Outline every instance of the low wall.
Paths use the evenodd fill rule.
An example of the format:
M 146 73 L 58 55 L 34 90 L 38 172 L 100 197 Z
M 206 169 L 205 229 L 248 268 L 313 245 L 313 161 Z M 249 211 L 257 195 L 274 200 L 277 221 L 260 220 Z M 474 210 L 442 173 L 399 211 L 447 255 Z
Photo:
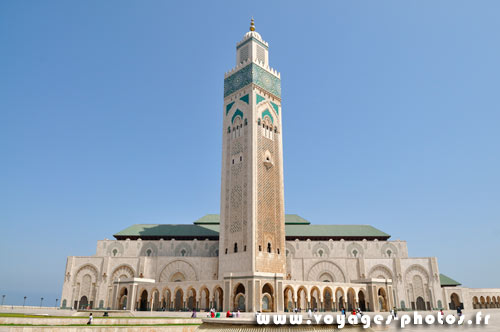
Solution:
M 92 324 L 101 325 L 133 325 L 142 324 L 146 325 L 169 324 L 200 324 L 202 323 L 201 319 L 194 319 L 172 318 L 167 319 L 161 318 L 102 318 L 95 318 Z M 64 325 L 85 324 L 88 322 L 88 318 L 40 318 L 16 317 L 0 317 L 0 325 L 12 324 L 21 325 L 19 324 L 34 325 Z
M 92 327 L 4 327 L 0 327 L 1 332 L 7 331 L 12 332 L 49 332 L 53 331 L 58 332 L 194 332 L 198 326 L 174 326 L 152 327 L 107 327 L 96 326 Z

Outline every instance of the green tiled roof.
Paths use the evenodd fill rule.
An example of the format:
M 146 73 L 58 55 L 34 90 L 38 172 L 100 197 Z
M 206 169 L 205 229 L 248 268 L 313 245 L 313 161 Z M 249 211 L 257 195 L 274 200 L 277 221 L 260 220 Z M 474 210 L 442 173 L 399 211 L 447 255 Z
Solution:
M 310 223 L 309 221 L 303 218 L 296 214 L 285 214 L 285 224 L 297 224 L 309 225 Z
M 286 225 L 286 237 L 293 237 L 334 237 L 338 238 L 347 237 L 351 237 L 362 238 L 360 237 L 371 238 L 390 237 L 390 235 L 379 230 L 369 225 Z
M 458 286 L 462 284 L 458 282 L 443 274 L 440 274 L 440 283 L 442 287 L 451 286 Z
M 133 225 L 115 234 L 115 238 L 120 239 L 124 239 L 128 238 L 135 239 L 139 238 L 146 239 L 157 239 L 161 238 L 168 239 L 172 238 L 181 239 L 203 239 L 207 238 L 212 239 L 218 239 L 219 235 L 219 214 L 209 214 L 199 219 L 192 224 L 139 224 Z M 344 238 L 353 240 L 372 239 L 386 240 L 391 236 L 369 225 L 311 225 L 308 221 L 297 215 L 286 215 L 285 220 L 285 231 L 287 240 L 300 239 L 340 239 Z
M 139 237 L 147 239 L 151 237 L 178 238 L 192 237 L 213 238 L 219 238 L 219 225 L 207 225 L 177 224 L 135 224 L 115 234 L 115 238 L 128 237 Z
M 218 214 L 207 214 L 194 222 L 195 225 L 208 224 L 219 224 L 220 222 L 220 215 Z M 310 224 L 310 222 L 296 214 L 285 214 L 285 224 L 302 224 L 306 225 Z
M 218 214 L 208 214 L 204 216 L 195 221 L 194 224 L 219 224 L 220 222 L 220 215 Z

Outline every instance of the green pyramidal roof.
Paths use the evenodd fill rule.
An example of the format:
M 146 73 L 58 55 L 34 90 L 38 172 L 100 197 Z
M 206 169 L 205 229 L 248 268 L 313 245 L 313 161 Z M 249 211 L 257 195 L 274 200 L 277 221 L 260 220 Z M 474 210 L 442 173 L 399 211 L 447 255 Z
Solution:
M 459 286 L 462 284 L 449 277 L 443 274 L 440 274 L 440 283 L 442 287 Z
M 133 225 L 115 234 L 114 237 L 119 240 L 124 240 L 128 238 L 133 239 L 157 240 L 161 238 L 166 239 L 176 239 L 180 240 L 199 239 L 205 239 L 218 240 L 219 236 L 219 228 L 220 216 L 217 214 L 208 214 L 197 220 L 192 224 L 139 224 Z M 285 231 L 287 240 L 302 239 L 328 240 L 331 239 L 338 240 L 342 239 L 351 240 L 387 240 L 391 236 L 369 225 L 311 225 L 309 221 L 295 214 L 287 214 L 285 217 Z
M 218 214 L 207 214 L 194 222 L 195 225 L 219 224 L 220 222 L 220 215 Z M 285 214 L 285 224 L 298 224 L 309 225 L 310 223 L 309 221 L 303 218 L 296 214 Z

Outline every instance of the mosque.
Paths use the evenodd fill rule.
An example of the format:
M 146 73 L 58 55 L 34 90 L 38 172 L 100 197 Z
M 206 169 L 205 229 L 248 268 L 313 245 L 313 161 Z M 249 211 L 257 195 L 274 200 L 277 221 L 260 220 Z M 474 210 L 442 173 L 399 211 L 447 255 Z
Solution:
M 461 287 L 460 283 L 440 273 L 437 259 L 433 257 L 408 257 L 407 242 L 390 240 L 390 235 L 370 225 L 314 225 L 299 215 L 285 214 L 283 168 L 281 87 L 280 74 L 269 66 L 269 46 L 256 30 L 252 19 L 250 30 L 236 46 L 236 66 L 224 75 L 224 83 L 222 165 L 220 214 L 205 215 L 191 224 L 143 224 L 133 225 L 115 234 L 115 240 L 98 240 L 95 256 L 68 256 L 61 300 L 61 308 L 167 311 L 216 309 L 220 311 L 230 310 L 283 312 L 296 308 L 324 311 L 359 308 L 364 311 L 387 311 L 394 307 L 403 310 L 424 310 L 466 308 L 500 308 L 500 289 L 472 289 Z

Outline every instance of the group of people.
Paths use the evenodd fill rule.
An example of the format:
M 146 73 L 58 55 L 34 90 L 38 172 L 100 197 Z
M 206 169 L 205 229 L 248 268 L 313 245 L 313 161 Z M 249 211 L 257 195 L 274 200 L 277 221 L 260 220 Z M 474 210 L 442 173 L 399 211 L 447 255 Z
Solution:
M 216 311 L 215 308 L 211 308 L 207 313 L 207 317 L 212 318 L 219 318 L 221 317 L 221 313 Z M 228 310 L 226 313 L 226 318 L 239 318 L 240 316 L 240 310 L 237 310 L 235 313 L 234 311 L 232 312 Z
M 215 311 L 215 308 L 211 308 L 207 314 L 207 317 L 212 318 L 220 318 L 220 312 Z M 236 312 L 232 312 L 228 310 L 226 314 L 226 318 L 240 318 L 240 312 L 239 308 Z M 351 315 L 355 315 L 359 320 L 364 315 L 360 308 L 352 309 Z M 398 315 L 396 307 L 393 307 L 390 312 L 394 319 L 398 319 Z M 310 307 L 307 311 L 310 319 L 314 315 L 312 314 L 317 312 L 317 310 L 315 307 L 313 311 Z M 91 325 L 93 321 L 93 316 L 91 312 L 88 319 L 87 325 Z M 457 306 L 457 314 L 459 317 L 462 316 L 462 308 Z M 300 308 L 294 308 L 293 311 L 294 313 L 298 313 L 302 312 Z M 191 317 L 195 318 L 197 317 L 196 310 L 193 310 Z M 444 313 L 441 308 L 438 315 L 444 318 Z M 345 316 L 346 312 L 345 308 L 341 308 L 341 314 Z M 103 316 L 108 318 L 108 314 L 106 311 Z M 258 315 L 261 312 L 257 312 Z

